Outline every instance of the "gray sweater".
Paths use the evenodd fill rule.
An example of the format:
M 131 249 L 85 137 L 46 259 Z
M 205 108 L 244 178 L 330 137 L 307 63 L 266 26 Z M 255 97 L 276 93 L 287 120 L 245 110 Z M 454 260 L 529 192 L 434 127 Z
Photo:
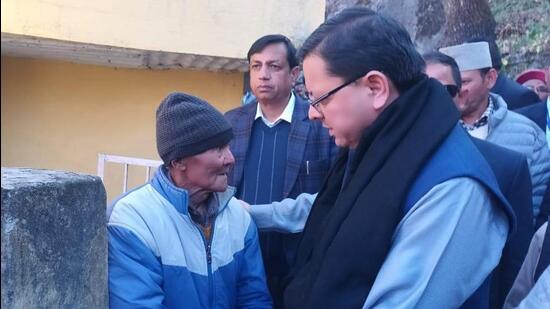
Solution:
M 517 113 L 508 110 L 506 102 L 498 94 L 490 93 L 494 100 L 495 106 L 494 112 L 490 115 L 488 124 L 489 126 L 488 136 L 486 140 L 501 146 L 521 153 L 526 155 L 532 180 L 533 194 L 533 209 L 535 217 L 538 215 L 545 190 L 550 180 L 550 154 L 544 132 L 533 122 L 529 119 Z

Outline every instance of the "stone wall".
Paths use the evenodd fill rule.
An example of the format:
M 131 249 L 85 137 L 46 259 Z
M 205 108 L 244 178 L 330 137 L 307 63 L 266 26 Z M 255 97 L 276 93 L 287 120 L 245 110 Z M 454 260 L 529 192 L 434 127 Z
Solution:
M 106 200 L 105 191 L 101 181 L 98 177 L 74 173 L 44 170 L 11 168 L 1 168 L 1 191 L 1 304 L 3 308 L 108 308 L 107 271 L 107 245 L 105 209 Z

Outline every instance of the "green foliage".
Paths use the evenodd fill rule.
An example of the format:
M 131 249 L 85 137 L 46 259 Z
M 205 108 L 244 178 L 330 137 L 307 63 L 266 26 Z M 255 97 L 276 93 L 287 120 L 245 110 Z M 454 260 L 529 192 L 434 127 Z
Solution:
M 514 75 L 527 68 L 532 67 L 541 67 L 550 66 L 550 1 L 546 0 L 488 0 L 497 23 L 497 29 L 498 44 L 501 50 L 503 57 L 503 69 L 511 75 Z

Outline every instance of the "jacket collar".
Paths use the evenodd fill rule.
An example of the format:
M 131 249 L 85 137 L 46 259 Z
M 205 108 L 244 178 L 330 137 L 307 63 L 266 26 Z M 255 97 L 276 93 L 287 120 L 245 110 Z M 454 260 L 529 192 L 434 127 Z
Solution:
M 308 114 L 309 104 L 304 100 L 296 96 L 296 104 L 293 113 L 293 118 L 294 120 L 291 124 L 289 135 L 288 145 L 293 145 L 293 147 L 287 149 L 286 175 L 283 187 L 283 197 L 288 197 L 294 186 L 303 160 L 310 128 L 311 128 L 311 122 L 308 118 Z
M 294 109 L 295 105 L 295 95 L 291 92 L 290 98 L 285 108 L 281 114 L 274 122 L 270 122 L 266 117 L 265 119 L 263 112 L 259 103 L 257 105 L 255 119 L 261 118 L 268 127 L 272 127 L 279 123 L 281 121 L 285 121 L 289 123 L 291 123 Z
M 489 134 L 502 122 L 508 112 L 507 104 L 501 96 L 495 93 L 491 93 L 488 95 L 492 97 L 494 106 L 493 107 L 494 109 L 492 113 L 489 117 Z
M 302 163 L 311 124 L 308 118 L 309 103 L 294 93 L 295 103 L 291 119 L 288 145 L 293 145 L 292 150 L 287 149 L 287 162 L 285 172 L 285 179 L 283 189 L 283 196 L 286 198 L 290 193 L 295 184 L 300 167 Z M 236 161 L 232 172 L 231 183 L 237 186 L 241 184 L 243 175 L 244 167 L 250 139 L 252 128 L 256 114 L 258 101 L 248 104 L 240 108 L 237 115 L 236 122 L 247 124 L 241 129 L 246 134 L 236 134 L 236 136 L 232 141 L 232 148 Z
M 188 207 L 189 203 L 189 194 L 187 190 L 183 188 L 176 187 L 168 175 L 165 167 L 162 164 L 157 170 L 153 178 L 150 183 L 153 187 L 158 192 L 180 213 L 184 215 L 189 215 Z M 230 186 L 223 192 L 214 192 L 215 198 L 210 199 L 210 203 L 218 203 L 218 213 L 223 211 L 235 193 L 235 188 Z

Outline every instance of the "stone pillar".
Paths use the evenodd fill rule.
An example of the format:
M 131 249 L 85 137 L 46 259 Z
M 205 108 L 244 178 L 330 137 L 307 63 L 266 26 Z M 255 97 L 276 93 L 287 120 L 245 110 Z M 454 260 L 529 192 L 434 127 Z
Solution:
M 102 182 L 98 177 L 67 172 L 18 168 L 1 168 L 1 304 L 3 308 L 108 308 L 106 219 L 105 215 L 106 197 Z

